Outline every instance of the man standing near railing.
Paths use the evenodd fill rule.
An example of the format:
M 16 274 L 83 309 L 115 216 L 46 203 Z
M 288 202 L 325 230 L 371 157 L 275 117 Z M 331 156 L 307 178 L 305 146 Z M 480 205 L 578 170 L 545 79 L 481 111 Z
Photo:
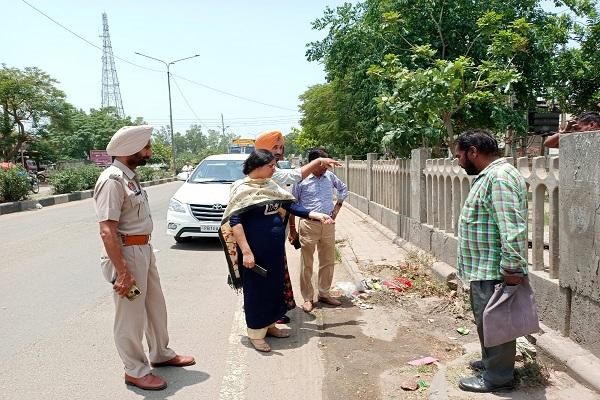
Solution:
M 318 276 L 318 301 L 334 306 L 340 306 L 341 302 L 329 294 L 333 278 L 335 259 L 335 224 L 318 226 L 311 219 L 300 219 L 298 232 L 295 226 L 295 217 L 291 216 L 289 222 L 290 228 L 289 239 L 292 243 L 298 238 L 301 245 L 301 262 L 300 285 L 304 302 L 301 308 L 306 312 L 311 312 L 314 307 L 314 289 L 312 284 L 314 253 L 317 249 L 319 263 Z M 331 216 L 334 221 L 348 193 L 347 186 L 333 172 L 329 171 L 327 166 L 322 166 L 292 188 L 292 193 L 300 205 Z M 309 163 L 319 158 L 328 158 L 329 156 L 323 148 L 309 150 L 308 159 Z M 337 202 L 333 203 L 333 188 L 337 189 Z
M 600 130 L 600 113 L 595 111 L 591 112 L 587 112 L 582 114 L 575 119 L 568 121 L 565 129 L 554 134 L 545 139 L 544 146 L 550 148 L 558 148 L 559 146 L 560 137 L 568 133 L 579 132 L 596 131 Z
M 516 344 L 515 340 L 493 347 L 485 347 L 483 337 L 483 312 L 493 293 L 496 284 L 503 282 L 507 285 L 519 285 L 527 274 L 527 194 L 526 183 L 518 170 L 504 160 L 499 158 L 498 143 L 488 130 L 473 130 L 463 134 L 456 140 L 455 153 L 460 165 L 468 175 L 476 175 L 460 215 L 458 234 L 458 272 L 461 279 L 470 284 L 471 304 L 481 344 L 482 360 L 471 361 L 471 368 L 480 371 L 482 375 L 460 379 L 459 387 L 463 390 L 481 393 L 513 389 L 514 385 L 513 377 L 516 351 Z

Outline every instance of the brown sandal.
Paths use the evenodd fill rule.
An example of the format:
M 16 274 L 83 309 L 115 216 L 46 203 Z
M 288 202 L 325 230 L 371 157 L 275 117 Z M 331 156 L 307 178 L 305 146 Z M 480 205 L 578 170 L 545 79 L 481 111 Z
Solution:
M 267 331 L 266 335 L 269 336 L 277 338 L 286 338 L 290 337 L 290 334 L 277 328 L 269 328 Z
M 255 349 L 258 351 L 263 352 L 269 352 L 272 350 L 271 349 L 268 343 L 263 339 L 250 339 L 250 341 Z

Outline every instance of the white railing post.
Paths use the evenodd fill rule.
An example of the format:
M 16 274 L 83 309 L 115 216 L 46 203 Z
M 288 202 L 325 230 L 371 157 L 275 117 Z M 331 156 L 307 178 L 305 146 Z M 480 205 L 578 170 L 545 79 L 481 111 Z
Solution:
M 411 151 L 410 172 L 411 189 L 410 214 L 411 218 L 419 222 L 427 223 L 427 181 L 424 172 L 426 164 L 426 160 L 431 157 L 431 149 L 427 148 L 420 148 Z

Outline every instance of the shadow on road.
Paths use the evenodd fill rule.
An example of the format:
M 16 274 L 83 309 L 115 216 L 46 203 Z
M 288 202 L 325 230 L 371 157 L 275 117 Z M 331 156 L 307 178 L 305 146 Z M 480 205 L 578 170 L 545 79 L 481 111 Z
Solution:
M 283 331 L 287 331 L 292 335 L 288 338 L 280 338 L 267 337 L 266 339 L 273 351 L 267 353 L 259 353 L 263 356 L 283 356 L 282 350 L 298 348 L 305 346 L 312 339 L 317 339 L 326 337 L 340 339 L 355 339 L 357 336 L 340 334 L 326 331 L 329 328 L 350 325 L 359 326 L 365 323 L 359 320 L 351 320 L 323 325 L 322 326 L 314 313 L 306 313 L 298 307 L 288 313 L 292 320 L 288 329 L 280 326 Z M 254 349 L 247 336 L 240 336 L 240 344 L 250 349 Z
M 187 386 L 195 385 L 205 381 L 211 376 L 205 372 L 199 371 L 188 370 L 181 368 L 158 368 L 153 373 L 161 377 L 167 381 L 168 386 L 165 390 L 153 392 L 144 390 L 131 386 L 126 386 L 129 390 L 144 397 L 144 399 L 154 399 L 152 400 L 166 399 L 175 394 L 179 390 Z
M 190 238 L 188 241 L 180 243 L 176 243 L 169 247 L 173 250 L 186 251 L 223 251 L 219 238 Z

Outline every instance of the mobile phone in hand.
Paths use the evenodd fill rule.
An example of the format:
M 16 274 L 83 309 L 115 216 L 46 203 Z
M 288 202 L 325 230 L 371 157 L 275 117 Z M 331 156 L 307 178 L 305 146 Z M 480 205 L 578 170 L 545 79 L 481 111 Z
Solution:
M 255 263 L 254 267 L 250 268 L 253 271 L 261 276 L 266 278 L 267 274 L 267 270 Z

